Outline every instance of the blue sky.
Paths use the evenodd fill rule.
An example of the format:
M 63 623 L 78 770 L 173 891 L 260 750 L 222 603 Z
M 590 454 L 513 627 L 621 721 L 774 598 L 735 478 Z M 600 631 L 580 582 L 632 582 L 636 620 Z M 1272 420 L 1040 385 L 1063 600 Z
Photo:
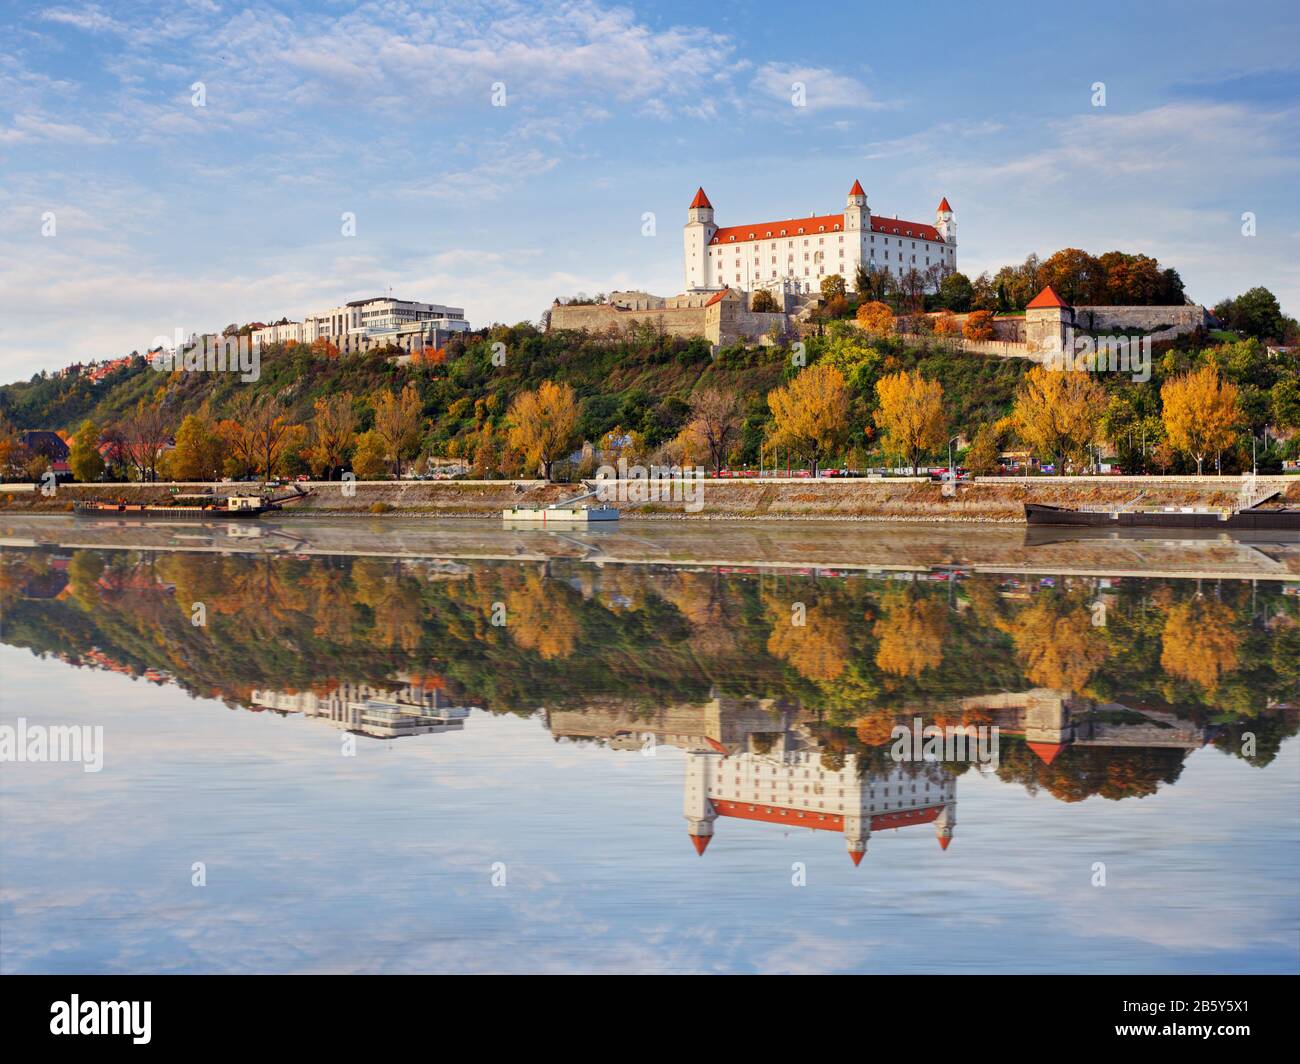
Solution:
M 635 286 L 668 295 L 682 289 L 680 228 L 696 185 L 704 185 L 724 225 L 840 209 L 853 179 L 862 180 L 874 212 L 929 222 L 941 195 L 956 209 L 959 269 L 972 274 L 1064 246 L 1144 251 L 1179 269 L 1192 297 L 1207 304 L 1262 283 L 1300 314 L 1300 215 L 1294 202 L 1300 161 L 1300 13 L 1292 3 L 1095 3 L 1082 10 L 1037 4 L 820 5 L 791 14 L 789 4 L 558 4 L 124 3 L 77 4 L 0 4 L 0 380 L 146 346 L 154 336 L 303 313 L 391 288 L 396 296 L 464 305 L 473 324 L 537 318 L 554 296 Z M 807 85 L 807 106 L 791 106 L 794 81 Z M 1244 211 L 1255 212 L 1257 236 L 1241 235 Z M 1106 84 L 1106 107 L 1092 107 L 1092 84 Z M 341 235 L 343 212 L 356 214 L 356 236 Z M 505 107 L 491 106 L 493 83 L 505 83 Z M 204 82 L 207 106 L 192 106 L 194 82 Z M 656 235 L 642 236 L 644 213 L 654 212 Z M 41 235 L 44 214 L 54 212 L 55 236 Z

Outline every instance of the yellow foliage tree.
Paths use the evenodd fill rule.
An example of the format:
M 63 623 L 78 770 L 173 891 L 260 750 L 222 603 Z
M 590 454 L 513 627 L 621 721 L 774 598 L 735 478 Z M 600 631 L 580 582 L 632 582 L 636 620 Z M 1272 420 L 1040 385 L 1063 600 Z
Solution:
M 1099 415 L 1105 406 L 1105 391 L 1083 370 L 1050 370 L 1040 366 L 1029 371 L 1018 393 L 1012 415 L 1012 423 L 1021 440 L 1035 452 L 1056 462 L 1058 473 L 1063 473 L 1066 458 L 1081 460 L 1097 432 Z
M 389 390 L 380 391 L 373 399 L 375 414 L 373 431 L 384 444 L 386 457 L 393 463 L 393 473 L 400 476 L 402 460 L 413 456 L 420 444 L 423 432 L 422 401 L 414 383 L 408 383 L 398 395 Z
M 1164 427 L 1173 446 L 1196 459 L 1198 476 L 1202 471 L 1203 461 L 1207 454 L 1219 452 L 1232 444 L 1236 437 L 1235 426 L 1239 417 L 1239 390 L 1235 384 L 1221 379 L 1215 365 L 1207 364 L 1198 370 L 1167 380 L 1161 389 Z
M 1241 637 L 1234 627 L 1233 611 L 1223 603 L 1205 598 L 1175 604 L 1169 608 L 1162 636 L 1161 666 L 1170 674 L 1197 684 L 1211 692 L 1217 688 L 1222 676 L 1238 667 Z
M 961 325 L 952 311 L 944 310 L 934 319 L 934 331 L 936 335 L 949 336 L 958 335 L 961 331 Z
M 190 414 L 183 419 L 175 437 L 175 447 L 170 456 L 170 474 L 175 480 L 198 481 L 219 478 L 225 459 L 225 448 L 216 427 L 208 418 L 198 414 Z
M 776 446 L 786 446 L 810 460 L 815 475 L 821 458 L 843 445 L 847 429 L 849 396 L 845 377 L 839 369 L 823 363 L 818 363 L 804 369 L 787 384 L 768 393 L 768 404 L 773 414 L 775 426 L 771 442 Z
M 507 413 L 509 446 L 522 453 L 528 466 L 534 470 L 540 464 L 545 479 L 550 481 L 554 462 L 570 451 L 576 443 L 576 428 L 578 417 L 578 405 L 572 386 L 545 380 L 537 390 L 521 393 L 513 400 Z
M 919 371 L 914 374 L 902 371 L 882 378 L 875 384 L 879 405 L 874 415 L 874 422 L 883 431 L 886 451 L 906 459 L 909 466 L 915 469 L 922 454 L 942 446 L 947 440 L 946 421 L 940 382 L 924 379 Z
M 356 421 L 353 396 L 348 391 L 319 398 L 314 402 L 314 414 L 311 430 L 311 443 L 305 455 L 314 473 L 332 478 L 334 470 L 341 468 L 346 461 L 349 450 L 354 446 Z
M 387 453 L 384 441 L 372 430 L 361 434 L 357 439 L 356 447 L 352 459 L 352 470 L 358 479 L 366 480 L 375 478 L 384 473 L 387 467 Z
M 875 662 L 883 671 L 903 678 L 915 678 L 928 668 L 936 667 L 940 664 L 948 626 L 946 605 L 938 600 L 919 598 L 902 590 L 888 591 L 882 600 L 882 616 L 873 627 L 873 633 L 879 640 Z
M 896 326 L 895 315 L 887 304 L 877 301 L 870 301 L 862 304 L 857 308 L 856 319 L 860 326 L 872 335 L 881 336 L 888 336 L 894 333 Z

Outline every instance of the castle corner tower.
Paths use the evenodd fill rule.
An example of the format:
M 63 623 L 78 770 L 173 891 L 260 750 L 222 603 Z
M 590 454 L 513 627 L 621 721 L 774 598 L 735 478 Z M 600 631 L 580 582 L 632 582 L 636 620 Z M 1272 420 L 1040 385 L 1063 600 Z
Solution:
M 711 288 L 707 263 L 707 249 L 717 229 L 714 219 L 714 210 L 704 190 L 700 186 L 688 210 L 688 220 L 684 228 L 685 268 L 686 292 L 692 292 Z
M 945 196 L 943 197 L 936 211 L 936 219 L 935 228 L 949 246 L 955 246 L 956 242 L 955 224 L 953 212 Z

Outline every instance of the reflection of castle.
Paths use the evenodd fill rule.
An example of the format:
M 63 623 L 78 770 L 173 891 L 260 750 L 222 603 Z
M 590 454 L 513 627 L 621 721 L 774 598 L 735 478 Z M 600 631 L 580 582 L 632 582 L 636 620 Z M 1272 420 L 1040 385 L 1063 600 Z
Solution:
M 551 732 L 558 736 L 602 738 L 614 747 L 634 748 L 643 745 L 646 736 L 684 750 L 687 758 L 684 809 L 693 846 L 702 856 L 712 837 L 718 817 L 748 820 L 842 833 L 855 866 L 863 859 L 871 832 L 933 823 L 940 845 L 946 850 L 956 822 L 955 779 L 932 765 L 921 766 L 914 776 L 903 765 L 886 772 L 860 773 L 856 757 L 847 754 L 838 768 L 824 765 L 820 742 L 810 730 L 811 718 L 771 700 L 714 699 L 706 703 L 656 707 L 640 722 L 618 707 L 597 705 L 584 710 L 552 710 L 547 717 Z
M 413 678 L 397 689 L 366 684 L 341 683 L 324 693 L 314 691 L 286 692 L 254 690 L 250 696 L 254 705 L 285 713 L 299 713 L 323 720 L 341 730 L 386 739 L 458 730 L 462 729 L 471 707 L 451 705 L 439 687 Z
M 933 822 L 941 848 L 947 849 L 956 823 L 955 779 L 929 765 L 913 777 L 901 766 L 888 773 L 860 774 L 855 756 L 846 756 L 841 768 L 826 768 L 818 752 L 802 750 L 786 752 L 726 754 L 714 751 L 687 753 L 684 811 L 695 850 L 702 855 L 713 837 L 719 816 L 842 833 L 854 865 L 860 864 L 872 832 Z
M 1066 746 L 1195 750 L 1211 740 L 1212 730 L 1192 721 L 1179 718 L 1170 711 L 1111 703 L 1099 703 L 1064 690 L 1038 688 L 1022 692 L 1008 692 L 963 699 L 962 710 L 988 710 L 1002 734 L 1023 736 L 1029 749 L 1045 763 L 1050 765 Z

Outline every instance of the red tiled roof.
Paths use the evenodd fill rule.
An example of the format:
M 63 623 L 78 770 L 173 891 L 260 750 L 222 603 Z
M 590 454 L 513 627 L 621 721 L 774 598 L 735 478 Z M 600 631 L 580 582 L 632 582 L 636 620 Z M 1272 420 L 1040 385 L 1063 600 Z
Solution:
M 712 836 L 691 835 L 691 840 L 698 855 L 702 856 L 707 848 Z
M 1027 304 L 1027 309 L 1042 308 L 1067 308 L 1071 306 L 1061 298 L 1049 284 Z
M 866 195 L 860 183 L 860 181 L 855 179 L 855 181 L 850 191 L 850 195 L 859 195 L 864 196 Z
M 939 842 L 941 849 L 946 851 L 951 841 L 951 837 L 947 837 L 939 836 Z
M 710 242 L 711 245 L 839 232 L 844 231 L 844 214 L 807 217 L 766 223 L 725 227 L 717 230 Z M 942 238 L 934 226 L 916 222 L 871 215 L 871 230 L 878 233 L 942 243 Z
M 849 853 L 855 867 L 859 866 L 862 859 L 865 854 L 865 851 L 854 850 Z
M 690 209 L 703 208 L 707 208 L 712 209 L 712 205 L 708 199 L 703 189 L 700 187 L 690 205 Z
M 711 306 L 723 300 L 732 292 L 728 286 L 711 297 L 705 304 L 706 307 Z M 710 744 L 714 741 L 709 739 Z M 725 747 L 721 748 L 725 751 Z
M 940 212 L 947 212 L 951 213 L 952 209 L 947 201 L 946 197 L 943 197 L 939 205 L 938 210 Z
M 842 815 L 768 805 L 760 802 L 752 803 L 721 799 L 710 799 L 717 814 L 722 816 L 822 830 L 842 832 L 844 828 Z M 871 817 L 870 830 L 876 831 L 932 822 L 939 816 L 940 806 L 877 814 Z

